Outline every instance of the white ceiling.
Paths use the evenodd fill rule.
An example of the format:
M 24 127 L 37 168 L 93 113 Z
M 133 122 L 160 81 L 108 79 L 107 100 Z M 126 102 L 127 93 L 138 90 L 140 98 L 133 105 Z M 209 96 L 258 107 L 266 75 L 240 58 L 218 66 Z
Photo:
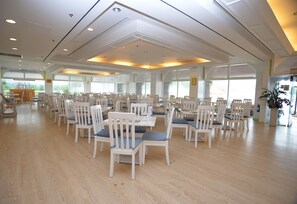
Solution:
M 252 64 L 261 63 L 272 58 L 275 59 L 275 72 L 281 74 L 288 74 L 291 68 L 296 68 L 296 55 L 281 29 L 266 1 L 250 0 L 205 0 L 201 1 L 195 0 L 182 1 L 178 0 L 143 0 L 139 1 L 123 0 L 116 1 L 106 0 L 97 1 L 93 0 L 10 0 L 0 2 L 0 53 L 17 56 L 0 55 L 0 66 L 4 68 L 33 70 L 37 71 L 44 70 L 51 72 L 60 71 L 67 68 L 100 71 L 108 71 L 126 73 L 149 71 L 138 67 L 142 65 L 152 65 L 175 61 L 184 63 L 177 68 L 202 66 L 193 59 L 203 58 L 211 61 L 203 64 L 203 67 L 229 63 L 248 63 Z M 137 64 L 130 66 L 113 65 L 111 61 L 129 61 Z M 100 63 L 86 61 L 91 57 L 100 56 L 105 60 Z M 9 24 L 4 21 L 9 18 L 14 19 L 17 24 Z M 120 8 L 122 12 L 116 13 L 112 8 Z M 16 38 L 17 42 L 9 41 L 10 37 Z M 93 32 L 88 31 L 87 27 L 93 27 Z M 68 48 L 67 53 L 62 49 Z M 16 51 L 11 47 L 18 47 Z M 170 67 L 165 70 L 174 68 Z

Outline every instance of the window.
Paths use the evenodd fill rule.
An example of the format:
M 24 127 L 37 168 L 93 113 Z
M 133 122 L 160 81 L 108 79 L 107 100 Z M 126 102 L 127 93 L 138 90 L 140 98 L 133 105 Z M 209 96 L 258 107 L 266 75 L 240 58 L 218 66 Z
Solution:
M 188 96 L 189 94 L 190 85 L 190 81 L 186 80 L 187 81 L 177 81 L 165 82 L 164 85 L 164 96 L 166 97 L 170 97 L 168 96 L 173 95 L 177 97 L 181 97 Z
M 69 93 L 69 82 L 67 81 L 53 81 L 53 92 L 56 93 Z
M 118 83 L 117 86 L 117 92 L 120 93 L 126 93 L 126 84 L 124 83 Z
M 95 82 L 91 82 L 91 92 L 97 93 L 110 92 L 114 92 L 115 87 L 114 84 L 115 83 L 105 83 Z
M 150 84 L 151 86 L 150 82 L 145 82 L 143 83 L 136 83 L 136 94 L 143 97 L 143 96 L 147 96 L 146 95 L 151 93 Z
M 212 101 L 214 101 L 219 97 L 223 97 L 221 98 L 227 99 L 228 87 L 228 80 L 211 80 L 213 81 L 209 81 L 209 90 L 210 88 L 209 96 L 213 97 L 212 98 Z
M 18 80 L 8 79 L 2 79 L 2 84 L 4 93 L 10 92 L 8 91 L 11 89 L 34 89 L 36 95 L 40 92 L 45 92 L 45 83 L 43 80 L 27 81 Z
M 240 80 L 230 80 L 229 91 L 229 97 L 228 99 L 230 103 L 233 99 L 252 99 L 253 102 L 251 103 L 254 103 L 255 96 L 256 80 L 257 79 L 242 79 Z

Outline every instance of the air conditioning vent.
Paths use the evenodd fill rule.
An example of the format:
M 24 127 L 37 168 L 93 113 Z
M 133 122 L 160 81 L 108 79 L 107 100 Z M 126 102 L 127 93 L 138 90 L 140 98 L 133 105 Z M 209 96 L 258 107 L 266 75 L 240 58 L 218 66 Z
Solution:
M 23 58 L 22 55 L 11 54 L 7 53 L 0 53 L 0 56 L 10 57 L 15 58 Z

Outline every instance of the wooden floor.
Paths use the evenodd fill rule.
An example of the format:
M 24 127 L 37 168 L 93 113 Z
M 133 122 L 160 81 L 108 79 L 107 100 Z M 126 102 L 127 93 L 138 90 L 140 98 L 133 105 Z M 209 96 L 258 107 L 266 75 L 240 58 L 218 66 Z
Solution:
M 18 105 L 18 114 L 16 118 L 10 118 L 0 119 L 0 203 L 22 203 L 26 204 L 39 203 L 168 203 L 234 203 L 238 204 L 249 203 L 274 203 L 278 204 L 297 203 L 297 123 L 290 128 L 284 127 L 273 128 L 262 124 L 256 124 L 251 120 L 250 131 L 241 135 L 232 135 L 221 143 L 218 138 L 213 138 L 212 149 L 208 148 L 207 143 L 200 142 L 195 150 L 193 142 L 185 142 L 181 131 L 174 130 L 173 138 L 170 142 L 170 157 L 171 165 L 166 165 L 164 148 L 157 147 L 149 149 L 145 165 L 136 167 L 136 179 L 131 181 L 131 165 L 125 164 L 116 164 L 114 178 L 109 178 L 109 150 L 107 145 L 103 152 L 98 151 L 97 158 L 92 159 L 93 144 L 87 144 L 87 138 L 80 138 L 78 143 L 74 144 L 74 132 L 70 130 L 70 136 L 66 137 L 66 127 L 63 123 L 59 128 L 45 110 L 30 109 L 28 104 Z M 164 129 L 163 122 L 160 118 L 154 131 Z

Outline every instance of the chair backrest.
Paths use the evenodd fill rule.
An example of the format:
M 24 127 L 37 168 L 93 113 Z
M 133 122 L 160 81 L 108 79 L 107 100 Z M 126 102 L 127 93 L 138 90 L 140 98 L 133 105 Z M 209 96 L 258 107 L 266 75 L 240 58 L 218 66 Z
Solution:
M 222 123 L 223 121 L 227 106 L 226 104 L 220 104 L 218 107 L 217 112 L 216 121 Z
M 92 119 L 94 134 L 98 133 L 99 132 L 103 129 L 104 129 L 103 118 L 102 112 L 101 105 L 95 105 L 90 107 Z
M 147 114 L 148 109 L 147 111 L 148 104 L 142 103 L 132 103 L 131 106 L 131 111 L 129 112 L 134 113 L 138 116 L 144 115 L 148 115 Z
M 196 123 L 196 131 L 201 132 L 209 132 L 212 127 L 214 115 L 214 110 L 216 109 L 212 106 L 198 106 L 197 110 Z
M 58 98 L 57 99 L 57 106 L 59 115 L 63 115 L 66 116 L 65 108 L 64 99 L 60 97 Z
M 120 100 L 116 101 L 115 108 L 115 112 L 121 112 L 122 110 L 122 102 L 123 101 Z
M 167 139 L 171 138 L 170 137 L 170 133 L 172 122 L 173 117 L 175 108 L 173 106 L 169 106 L 169 109 L 167 113 L 167 132 L 166 130 L 167 135 Z
M 182 105 L 182 109 L 192 111 L 196 110 L 197 103 L 195 102 L 197 101 L 183 100 Z
M 66 116 L 69 120 L 71 117 L 74 117 L 74 113 L 72 104 L 73 102 L 73 100 L 69 99 L 65 100 L 64 99 L 65 111 Z
M 231 107 L 231 115 L 232 119 L 234 122 L 238 122 L 242 120 L 243 118 L 244 108 L 244 104 L 242 103 L 233 103 Z
M 119 112 L 109 112 L 108 115 L 109 125 L 110 141 L 111 147 L 120 150 L 127 150 L 134 149 L 135 147 L 135 120 L 136 116 L 135 113 Z
M 90 107 L 89 102 L 74 102 L 73 105 L 73 107 L 75 119 L 76 124 L 82 126 L 86 126 L 91 124 L 91 120 Z
M 247 102 L 243 103 L 244 108 L 243 112 L 243 116 L 250 116 L 251 114 L 252 102 Z
M 96 105 L 101 105 L 102 110 L 103 109 L 106 109 L 108 106 L 108 99 L 106 98 L 97 98 L 96 101 Z
M 252 99 L 243 99 L 243 103 L 251 102 L 252 104 Z
M 54 96 L 53 98 L 52 96 L 53 108 L 54 110 L 58 110 L 58 98 L 61 98 L 58 96 Z

